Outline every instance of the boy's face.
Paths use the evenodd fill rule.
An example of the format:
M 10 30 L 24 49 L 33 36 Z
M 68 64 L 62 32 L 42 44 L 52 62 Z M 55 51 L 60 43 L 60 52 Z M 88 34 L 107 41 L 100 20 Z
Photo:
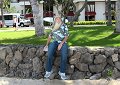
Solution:
M 55 20 L 55 22 L 60 23 L 61 22 L 61 18 L 60 17 L 56 17 Z

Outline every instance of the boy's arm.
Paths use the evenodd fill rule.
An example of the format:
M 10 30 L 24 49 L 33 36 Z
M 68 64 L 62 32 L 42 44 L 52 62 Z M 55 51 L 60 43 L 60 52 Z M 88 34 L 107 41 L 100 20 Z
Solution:
M 51 36 L 49 34 L 47 41 L 46 46 L 48 46 L 51 40 Z
M 51 40 L 51 36 L 49 34 L 47 41 L 47 42 L 44 48 L 43 47 L 43 51 L 48 51 L 48 46 Z
M 58 46 L 58 50 L 60 50 L 62 47 L 63 43 L 65 43 L 67 41 L 68 37 L 69 36 L 65 36 L 65 37 L 62 41 Z
M 67 41 L 68 37 L 69 36 L 65 36 L 65 37 L 60 44 L 62 44 Z

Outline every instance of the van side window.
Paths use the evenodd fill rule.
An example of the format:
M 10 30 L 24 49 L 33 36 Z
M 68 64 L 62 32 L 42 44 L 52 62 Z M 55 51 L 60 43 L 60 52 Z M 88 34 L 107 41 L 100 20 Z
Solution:
M 12 15 L 4 15 L 4 19 L 7 20 L 12 20 L 13 19 Z

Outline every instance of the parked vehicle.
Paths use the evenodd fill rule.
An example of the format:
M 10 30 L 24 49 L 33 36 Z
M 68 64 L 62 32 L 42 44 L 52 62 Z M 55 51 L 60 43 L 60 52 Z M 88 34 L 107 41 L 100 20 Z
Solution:
M 13 17 L 16 17 L 17 19 L 17 23 L 19 23 L 20 15 L 20 13 L 10 13 L 8 14 L 4 14 L 3 17 L 4 15 L 5 26 L 10 27 L 8 26 L 13 26 Z M 0 21 L 2 21 L 2 16 L 0 14 Z
M 4 27 L 3 26 L 3 24 L 1 20 L 0 22 L 0 28 Z
M 16 17 L 17 19 L 17 23 L 16 21 L 17 26 L 22 26 L 20 27 L 29 26 L 31 25 L 31 21 L 23 18 L 25 17 L 23 16 L 21 16 L 20 13 L 10 13 L 8 14 L 4 14 L 4 18 L 5 24 L 6 27 L 13 26 L 13 17 Z M 2 21 L 2 16 L 0 14 L 0 21 Z
M 29 27 L 31 25 L 31 21 L 26 19 L 20 19 L 20 22 L 19 20 L 18 26 L 24 27 L 25 26 Z

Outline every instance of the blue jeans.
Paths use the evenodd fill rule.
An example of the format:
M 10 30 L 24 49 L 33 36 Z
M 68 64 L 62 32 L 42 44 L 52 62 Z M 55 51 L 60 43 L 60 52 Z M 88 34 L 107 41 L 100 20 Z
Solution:
M 58 46 L 60 43 L 56 42 L 58 41 L 54 41 L 50 43 L 48 47 L 48 55 L 46 67 L 46 71 L 50 72 L 52 70 L 52 66 L 54 58 L 54 55 L 56 51 Z M 68 53 L 68 47 L 67 43 L 64 43 L 61 48 L 60 53 L 61 56 L 60 61 L 60 71 L 61 73 L 65 73 L 67 61 Z

